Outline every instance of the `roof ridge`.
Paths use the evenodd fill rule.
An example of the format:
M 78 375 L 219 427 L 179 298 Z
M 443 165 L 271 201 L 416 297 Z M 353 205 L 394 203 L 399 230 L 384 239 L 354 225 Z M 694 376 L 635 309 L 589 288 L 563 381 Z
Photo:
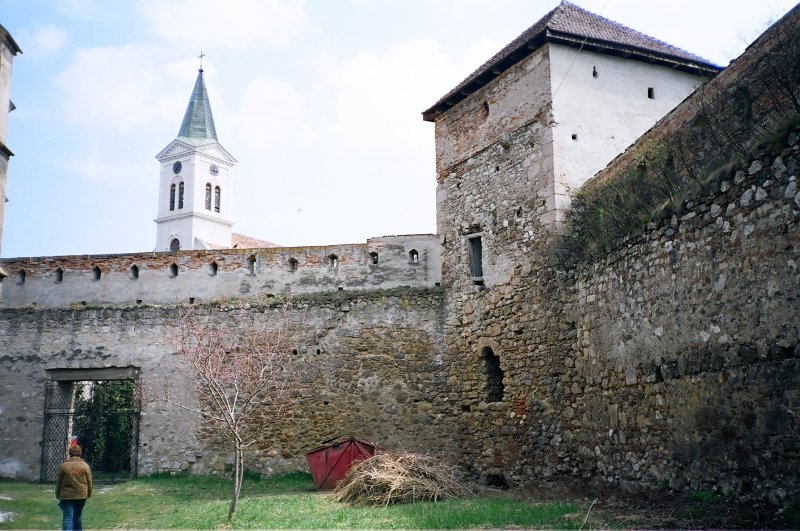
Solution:
M 553 15 L 549 18 L 547 26 L 551 30 L 563 32 L 561 29 L 550 27 L 550 23 L 565 12 L 565 8 L 571 8 L 611 26 L 626 33 L 631 33 L 648 41 L 658 44 L 683 55 L 696 61 L 710 64 L 708 60 L 658 38 L 651 36 L 621 23 L 588 10 L 567 0 L 562 0 L 560 4 L 553 11 Z M 635 46 L 646 51 L 647 48 Z M 579 36 L 585 37 L 583 34 Z

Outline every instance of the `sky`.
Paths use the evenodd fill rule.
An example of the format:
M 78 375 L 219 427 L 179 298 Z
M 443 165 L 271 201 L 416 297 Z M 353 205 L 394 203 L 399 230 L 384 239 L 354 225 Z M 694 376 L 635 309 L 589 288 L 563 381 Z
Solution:
M 436 233 L 434 124 L 423 121 L 420 114 L 488 59 L 559 3 L 553 0 L 0 0 L 0 21 L 24 52 L 14 58 L 11 97 L 17 108 L 9 116 L 7 145 L 14 153 L 9 165 L 2 257 L 149 252 L 155 247 L 159 167 L 154 157 L 176 137 L 197 75 L 200 51 L 219 143 L 236 158 L 229 198 L 235 232 L 287 246 L 363 243 L 372 236 Z M 573 0 L 579 6 L 725 66 L 771 24 L 796 5 L 792 0 Z

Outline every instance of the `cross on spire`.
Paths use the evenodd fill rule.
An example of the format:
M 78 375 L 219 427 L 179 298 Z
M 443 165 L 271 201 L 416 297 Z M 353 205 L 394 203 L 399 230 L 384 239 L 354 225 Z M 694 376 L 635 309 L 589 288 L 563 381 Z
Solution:
M 198 57 L 200 60 L 200 67 L 199 69 L 202 73 L 203 69 L 203 59 L 205 56 L 201 49 L 201 52 L 199 56 Z

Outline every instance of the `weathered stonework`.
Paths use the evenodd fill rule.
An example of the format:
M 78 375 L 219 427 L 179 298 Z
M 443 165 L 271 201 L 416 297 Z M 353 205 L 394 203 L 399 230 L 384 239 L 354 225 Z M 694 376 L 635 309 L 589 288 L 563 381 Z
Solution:
M 795 61 L 798 47 L 786 46 L 800 11 L 795 10 L 750 48 L 735 64 L 683 103 L 586 186 L 593 187 L 615 179 L 663 146 L 679 146 L 676 166 L 704 185 L 673 214 L 573 263 L 559 261 L 559 235 L 548 200 L 559 153 L 552 149 L 551 100 L 546 85 L 515 107 L 513 85 L 526 70 L 538 79 L 549 74 L 536 52 L 437 117 L 438 173 L 438 230 L 442 243 L 443 283 L 450 291 L 445 332 L 446 348 L 462 353 L 452 371 L 462 374 L 460 396 L 463 423 L 483 429 L 464 430 L 461 463 L 489 481 L 499 475 L 518 485 L 560 476 L 644 485 L 668 484 L 678 488 L 713 488 L 748 496 L 765 496 L 778 503 L 798 487 L 798 424 L 792 413 L 797 405 L 798 360 L 797 289 L 797 133 L 786 134 L 785 126 L 798 118 L 788 91 L 772 87 L 765 57 L 786 54 L 784 67 Z M 493 123 L 488 135 L 474 122 L 483 100 L 527 113 L 506 129 Z M 487 346 L 500 360 L 505 388 L 502 402 L 489 402 L 489 381 L 480 355 Z M 474 279 L 472 240 L 481 238 L 482 279 Z M 775 151 L 762 150 L 756 159 L 744 157 L 766 134 L 771 135 Z M 750 94 L 751 105 L 729 106 L 732 95 Z
M 780 55 L 796 65 L 800 47 L 786 46 L 797 32 L 800 8 L 796 8 L 748 49 L 742 58 L 678 107 L 583 187 L 591 201 L 602 199 L 607 183 L 668 183 L 621 179 L 651 171 L 665 145 L 675 157 L 657 169 L 681 185 L 681 199 L 641 213 L 650 223 L 564 256 L 566 236 L 580 236 L 585 227 L 562 225 L 556 198 L 565 186 L 589 180 L 589 166 L 564 165 L 565 142 L 555 139 L 553 57 L 548 44 L 529 52 L 503 72 L 436 116 L 438 236 L 383 237 L 362 245 L 8 260 L 0 315 L 0 446 L 18 449 L 0 460 L 0 476 L 37 479 L 42 426 L 43 388 L 50 369 L 136 367 L 144 381 L 169 374 L 164 340 L 176 318 L 175 300 L 193 298 L 200 310 L 213 309 L 221 319 L 233 319 L 243 331 L 277 311 L 264 296 L 294 293 L 290 314 L 305 325 L 291 337 L 296 351 L 287 362 L 303 368 L 302 403 L 289 418 L 270 424 L 267 442 L 248 456 L 248 466 L 268 474 L 302 467 L 304 452 L 331 437 L 354 434 L 388 446 L 439 454 L 489 483 L 527 485 L 554 478 L 685 489 L 708 489 L 780 503 L 800 491 L 800 385 L 800 271 L 800 183 L 800 109 L 795 106 L 800 85 L 791 75 L 786 90 L 769 92 L 768 59 Z M 143 403 L 139 473 L 165 471 L 222 472 L 230 455 L 196 418 L 149 399 Z M 218 279 L 209 281 L 210 260 L 218 263 Z M 25 286 L 13 284 L 20 269 L 26 270 Z M 140 279 L 128 278 L 133 262 L 140 268 Z M 56 287 L 53 274 L 60 266 L 64 276 Z M 100 281 L 91 280 L 96 265 L 104 274 Z M 569 166 L 569 177 L 559 181 L 559 169 Z M 57 292 L 72 280 L 79 289 Z M 167 275 L 175 263 L 178 277 Z
M 303 373 L 300 391 L 302 407 L 292 417 L 264 428 L 271 429 L 268 446 L 251 455 L 247 466 L 266 473 L 302 467 L 304 454 L 324 440 L 341 435 L 356 434 L 393 446 L 447 450 L 454 425 L 441 391 L 451 384 L 446 373 L 447 358 L 441 347 L 442 289 L 438 288 L 328 293 L 294 299 L 288 316 L 302 327 L 292 339 L 295 353 L 287 360 Z M 0 459 L 0 471 L 6 476 L 37 480 L 41 454 L 42 412 L 44 408 L 44 383 L 51 369 L 91 369 L 136 366 L 143 382 L 177 378 L 165 338 L 172 333 L 180 307 L 173 306 L 93 307 L 66 309 L 8 309 L 1 311 L 0 334 L 6 339 L 0 361 L 3 386 L 1 443 L 16 450 Z M 140 473 L 187 470 L 195 472 L 223 471 L 230 454 L 201 429 L 194 415 L 149 397 L 143 402 L 138 465 Z M 255 302 L 211 305 L 222 318 L 234 319 L 244 334 L 251 319 L 260 321 L 280 314 L 280 305 Z M 248 319 L 242 320 L 241 308 L 245 309 Z
M 563 371 L 571 377 L 563 385 L 561 420 L 574 446 L 591 450 L 590 455 L 577 456 L 578 472 L 590 478 L 598 475 L 611 482 L 634 480 L 652 483 L 665 482 L 682 489 L 716 488 L 734 493 L 769 492 L 796 483 L 800 424 L 792 413 L 800 403 L 800 326 L 797 317 L 800 283 L 798 271 L 800 206 L 795 201 L 800 144 L 783 145 L 731 173 L 733 180 L 719 179 L 715 192 L 687 203 L 684 210 L 626 240 L 605 257 L 576 270 L 576 342 L 563 362 Z
M 10 276 L 0 285 L 0 307 L 112 304 L 169 304 L 179 302 L 197 302 L 227 298 L 270 296 L 289 293 L 304 293 L 342 289 L 374 289 L 400 287 L 433 287 L 440 281 L 440 256 L 437 238 L 433 234 L 374 237 L 366 243 L 313 247 L 283 247 L 277 248 L 205 250 L 113 255 L 40 257 L 6 259 L 1 262 Z

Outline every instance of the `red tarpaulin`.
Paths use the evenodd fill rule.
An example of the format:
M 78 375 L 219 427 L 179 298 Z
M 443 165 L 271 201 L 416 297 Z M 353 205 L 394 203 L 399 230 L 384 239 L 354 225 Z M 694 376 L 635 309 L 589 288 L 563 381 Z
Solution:
M 315 485 L 318 490 L 329 490 L 335 488 L 337 482 L 343 478 L 354 462 L 366 459 L 374 455 L 380 448 L 375 444 L 352 437 L 346 437 L 329 441 L 322 446 L 307 453 L 307 459 Z

